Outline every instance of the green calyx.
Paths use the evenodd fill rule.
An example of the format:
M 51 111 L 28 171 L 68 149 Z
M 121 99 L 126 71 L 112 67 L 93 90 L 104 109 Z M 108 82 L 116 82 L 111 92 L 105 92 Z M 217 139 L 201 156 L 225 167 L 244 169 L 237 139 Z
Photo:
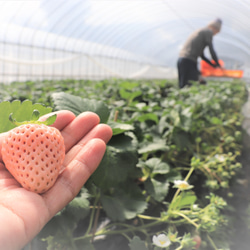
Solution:
M 37 109 L 33 110 L 33 112 L 29 121 L 18 122 L 17 120 L 12 117 L 13 113 L 12 112 L 9 116 L 9 120 L 14 124 L 17 126 L 19 126 L 25 124 L 38 124 L 51 125 L 55 122 L 57 115 L 55 114 L 50 116 L 44 121 L 39 121 L 40 113 Z

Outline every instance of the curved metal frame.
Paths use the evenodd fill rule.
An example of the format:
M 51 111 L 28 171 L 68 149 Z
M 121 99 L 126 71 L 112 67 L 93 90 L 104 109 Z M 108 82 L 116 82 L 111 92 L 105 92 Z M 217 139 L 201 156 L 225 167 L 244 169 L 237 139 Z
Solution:
M 197 25 L 197 18 L 203 14 L 202 19 L 203 23 L 209 21 L 214 14 L 213 9 L 216 8 L 218 14 L 222 13 L 222 10 L 231 14 L 236 13 L 241 13 L 232 18 L 228 17 L 223 20 L 223 31 L 224 36 L 220 35 L 216 38 L 216 45 L 227 44 L 240 55 L 247 55 L 237 60 L 249 63 L 250 59 L 250 46 L 247 35 L 241 33 L 242 31 L 246 32 L 250 30 L 249 23 L 249 14 L 250 6 L 243 1 L 238 1 L 236 6 L 233 0 L 227 0 L 228 4 L 226 6 L 224 1 L 213 1 L 208 4 L 206 1 L 201 0 L 191 9 L 187 17 L 185 11 L 181 7 L 187 0 L 178 0 L 172 2 L 165 0 L 146 1 L 133 2 L 132 6 L 124 2 L 118 2 L 121 8 L 114 10 L 107 5 L 95 12 L 95 18 L 101 18 L 104 16 L 112 15 L 113 24 L 108 33 L 105 29 L 105 20 L 103 20 L 104 28 L 100 30 L 83 27 L 83 20 L 87 21 L 93 17 L 82 16 L 80 4 L 83 4 L 82 0 L 71 2 L 70 4 L 53 1 L 53 5 L 49 0 L 45 0 L 24 20 L 23 27 L 19 32 L 19 36 L 13 46 L 17 46 L 17 57 L 21 57 L 23 47 L 29 47 L 32 59 L 39 49 L 43 50 L 42 54 L 44 59 L 46 59 L 46 52 L 51 50 L 50 55 L 55 57 L 59 51 L 68 55 L 79 54 L 79 62 L 76 64 L 72 62 L 70 66 L 70 75 L 74 76 L 74 66 L 77 65 L 80 70 L 83 65 L 83 60 L 86 60 L 86 67 L 90 67 L 94 60 L 101 60 L 98 64 L 102 65 L 102 58 L 109 58 L 110 62 L 111 68 L 116 68 L 117 61 L 124 60 L 124 71 L 131 62 L 143 65 L 169 66 L 164 61 L 166 57 L 162 56 L 163 52 L 170 48 L 176 47 L 176 44 L 181 44 L 185 39 L 183 32 L 192 31 Z M 40 7 L 46 9 L 48 17 L 56 13 L 60 13 L 47 31 L 42 29 L 44 21 L 43 19 L 32 32 L 30 37 L 29 44 L 24 44 L 26 32 L 26 29 L 35 17 Z M 18 14 L 25 6 L 21 6 L 12 12 L 8 20 L 10 23 L 18 21 Z M 9 29 L 8 24 L 2 32 L 2 37 L 3 51 L 8 42 Z M 167 37 L 159 37 L 155 31 L 160 28 L 163 32 L 170 33 L 175 35 L 175 39 L 171 41 Z M 119 18 L 129 17 L 133 11 L 133 25 L 122 25 Z M 135 15 L 139 10 L 148 14 L 148 20 L 146 24 L 139 14 Z M 100 75 L 104 68 L 95 67 L 93 74 Z M 144 54 L 138 53 L 136 48 L 140 48 L 143 42 L 145 45 Z M 37 43 L 39 36 L 41 30 L 45 32 L 41 44 Z M 68 64 L 62 64 L 62 70 L 61 78 L 68 67 Z M 171 26 L 168 13 L 171 13 L 171 20 L 175 20 L 175 27 Z M 148 42 L 148 37 L 154 35 L 155 37 L 155 43 Z M 91 11 L 91 0 L 86 6 L 86 13 Z M 52 65 L 51 76 L 55 75 L 57 66 Z M 34 76 L 33 70 L 35 66 L 31 66 L 29 70 L 30 77 Z M 22 76 L 21 67 L 18 67 L 17 75 Z M 83 41 L 82 46 L 88 46 L 83 48 L 78 47 L 79 41 Z M 51 34 L 55 34 L 53 44 L 51 42 Z M 149 21 L 156 16 L 160 19 L 156 21 Z M 7 6 L 7 1 L 2 3 L 3 9 Z M 202 12 L 198 11 L 206 3 L 206 8 L 203 8 Z M 229 3 L 234 4 L 234 9 L 230 7 Z M 92 62 L 87 63 L 92 56 L 93 58 Z M 44 75 L 47 66 L 42 69 Z M 3 63 L 2 69 L 4 72 L 5 66 Z M 79 72 L 79 78 L 83 75 Z M 113 2 L 107 1 L 108 5 Z M 219 55 L 223 55 L 223 53 L 218 52 Z M 190 19 L 191 16 L 196 18 Z M 90 75 L 89 71 L 86 76 Z M 107 72 L 107 76 L 111 75 Z M 63 9 L 69 7 L 69 9 Z

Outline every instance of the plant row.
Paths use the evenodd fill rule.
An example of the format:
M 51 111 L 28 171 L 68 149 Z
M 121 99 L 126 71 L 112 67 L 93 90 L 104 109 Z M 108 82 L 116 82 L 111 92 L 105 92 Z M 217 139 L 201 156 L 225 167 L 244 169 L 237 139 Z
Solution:
M 183 249 L 230 249 L 230 216 L 228 212 L 228 202 L 234 195 L 231 190 L 237 174 L 241 169 L 240 157 L 242 148 L 242 118 L 241 109 L 246 99 L 245 83 L 240 81 L 226 82 L 210 82 L 206 85 L 195 85 L 179 90 L 175 81 L 146 80 L 138 81 L 110 79 L 101 81 L 87 81 L 73 80 L 15 83 L 3 86 L 0 95 L 1 101 L 29 100 L 33 103 L 41 103 L 47 106 L 51 106 L 53 110 L 68 109 L 77 115 L 85 111 L 97 112 L 103 122 L 109 124 L 113 130 L 113 136 L 107 146 L 106 153 L 100 165 L 74 200 L 64 209 L 52 219 L 36 239 L 31 244 L 49 249 L 86 249 L 119 250 Z

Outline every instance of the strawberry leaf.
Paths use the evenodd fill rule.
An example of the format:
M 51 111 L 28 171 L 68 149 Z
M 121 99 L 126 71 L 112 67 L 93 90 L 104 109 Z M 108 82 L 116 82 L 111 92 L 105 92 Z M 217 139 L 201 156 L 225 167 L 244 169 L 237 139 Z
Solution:
M 37 121 L 38 120 L 40 116 L 40 112 L 38 110 L 34 110 L 31 116 L 31 120 L 33 121 Z
M 134 218 L 137 214 L 143 213 L 146 209 L 147 207 L 147 203 L 144 199 L 144 197 L 140 189 L 134 184 L 130 182 L 130 185 L 126 184 L 123 189 L 114 189 L 114 194 L 113 192 L 112 196 L 108 195 L 102 195 L 101 198 L 102 205 L 105 212 L 107 213 L 108 217 L 115 221 L 125 221 L 125 220 Z
M 53 110 L 52 109 L 51 107 L 45 107 L 44 105 L 36 103 L 37 104 L 32 104 L 32 102 L 28 100 L 21 102 L 18 100 L 16 100 L 12 102 L 5 101 L 1 103 L 0 104 L 0 115 L 1 119 L 0 128 L 0 133 L 6 132 L 12 129 L 17 126 L 12 122 L 11 122 L 9 118 L 10 114 L 12 114 L 11 116 L 13 120 L 15 120 L 19 122 L 30 121 L 34 110 L 35 110 L 39 111 L 40 115 L 41 116 L 49 113 Z
M 56 120 L 57 115 L 55 114 L 53 115 L 48 117 L 43 123 L 43 124 L 48 125 L 52 125 Z
M 107 124 L 112 128 L 113 134 L 113 136 L 121 134 L 127 131 L 131 131 L 134 130 L 134 126 L 133 126 L 129 124 L 120 123 L 111 121 Z
M 63 110 L 65 109 L 71 111 L 76 115 L 78 115 L 83 112 L 88 111 L 94 112 L 95 113 L 100 117 L 101 123 L 106 123 L 108 119 L 110 114 L 109 109 L 105 103 L 101 101 L 90 99 L 84 99 L 78 96 L 75 96 L 67 93 L 61 92 L 57 93 L 53 93 L 52 96 L 53 101 L 55 106 L 55 110 Z
M 134 236 L 132 240 L 131 240 L 129 244 L 130 250 L 147 250 L 147 248 L 145 244 L 145 241 L 142 241 L 138 236 Z

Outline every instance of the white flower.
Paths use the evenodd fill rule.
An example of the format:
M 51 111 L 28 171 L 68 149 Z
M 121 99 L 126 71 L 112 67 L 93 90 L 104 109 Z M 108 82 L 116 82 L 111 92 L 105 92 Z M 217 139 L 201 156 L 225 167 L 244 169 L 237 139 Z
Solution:
M 197 204 L 193 204 L 193 210 L 198 210 L 199 208 Z
M 168 247 L 171 243 L 171 242 L 168 237 L 164 234 L 159 234 L 158 236 L 154 235 L 153 238 L 153 244 L 154 244 L 159 247 L 163 248 Z
M 175 180 L 174 183 L 174 187 L 182 190 L 187 190 L 193 188 L 193 185 L 191 185 L 186 181 L 179 180 Z
M 225 161 L 225 157 L 222 155 L 218 155 L 217 153 L 214 157 L 220 162 L 224 162 Z

